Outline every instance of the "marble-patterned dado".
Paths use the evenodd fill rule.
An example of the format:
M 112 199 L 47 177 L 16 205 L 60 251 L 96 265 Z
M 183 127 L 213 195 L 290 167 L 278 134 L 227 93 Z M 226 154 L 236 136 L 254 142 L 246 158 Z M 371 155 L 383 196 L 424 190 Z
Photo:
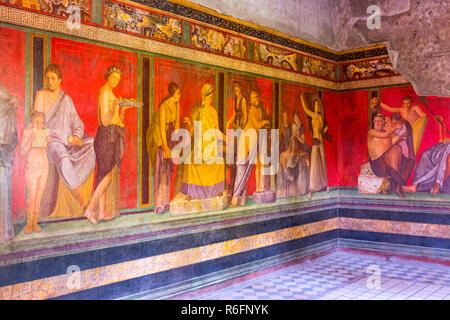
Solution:
M 271 232 L 225 241 L 208 245 L 154 256 L 86 270 L 81 270 L 79 276 L 80 284 L 78 288 L 71 289 L 67 284 L 69 277 L 77 277 L 73 274 L 65 274 L 38 280 L 0 287 L 0 299 L 46 299 L 93 288 L 169 270 L 192 264 L 198 263 L 277 244 L 336 229 L 338 223 L 337 218 L 330 219 L 303 225 L 282 229 Z
M 72 293 L 157 273 L 236 254 L 259 249 L 335 230 L 352 230 L 415 236 L 444 238 L 450 240 L 450 225 L 444 225 L 386 220 L 364 219 L 337 217 L 320 221 L 294 226 L 273 231 L 219 242 L 207 245 L 153 256 L 85 270 L 81 270 L 79 274 L 66 274 L 0 287 L 0 299 L 5 300 L 14 299 L 48 299 Z M 70 286 L 71 281 L 79 279 L 80 286 Z
M 432 237 L 450 239 L 450 225 L 443 225 L 423 223 L 407 222 L 387 220 L 371 220 L 340 217 L 339 220 L 339 229 L 364 231 L 386 233 L 398 234 L 415 236 Z

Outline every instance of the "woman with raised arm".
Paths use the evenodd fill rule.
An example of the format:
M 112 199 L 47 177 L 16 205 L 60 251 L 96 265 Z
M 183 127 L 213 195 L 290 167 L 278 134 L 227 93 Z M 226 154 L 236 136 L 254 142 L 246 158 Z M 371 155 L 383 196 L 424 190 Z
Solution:
M 313 105 L 313 112 L 306 106 L 304 94 L 302 97 L 302 104 L 304 112 L 310 120 L 308 123 L 309 128 L 312 138 L 311 165 L 310 170 L 310 181 L 308 198 L 311 199 L 312 195 L 312 192 L 319 191 L 325 188 L 329 192 L 327 172 L 327 167 L 325 155 L 325 151 L 323 139 L 328 130 L 328 126 L 324 124 L 323 107 L 320 109 L 319 99 L 318 97 L 314 98 L 312 105 Z

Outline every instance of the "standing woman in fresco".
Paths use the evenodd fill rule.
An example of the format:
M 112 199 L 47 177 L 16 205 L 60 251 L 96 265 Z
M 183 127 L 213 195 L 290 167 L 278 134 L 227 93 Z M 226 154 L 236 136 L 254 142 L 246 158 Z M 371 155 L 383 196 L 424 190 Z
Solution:
M 311 97 L 311 93 L 307 92 L 307 93 L 302 94 L 302 101 L 303 109 L 308 119 L 308 125 L 312 140 L 311 162 L 310 173 L 310 183 L 309 187 L 310 189 L 308 196 L 309 200 L 311 200 L 312 192 L 319 191 L 325 188 L 329 192 L 327 173 L 327 167 L 325 155 L 324 141 L 323 140 L 328 130 L 328 126 L 325 121 L 325 117 L 323 105 L 319 97 L 315 96 Z M 310 111 L 310 102 L 312 99 L 312 108 L 314 111 Z
M 231 127 L 233 130 L 244 129 L 247 122 L 247 103 L 246 99 L 243 94 L 240 82 L 236 81 L 233 84 L 233 91 L 235 95 L 233 113 L 231 117 L 227 122 L 226 128 Z M 229 164 L 230 172 L 230 176 L 229 187 L 231 190 L 230 194 L 233 192 L 235 181 L 237 169 L 236 160 L 237 162 L 237 139 L 235 136 L 234 141 L 234 146 L 233 150 L 234 154 L 234 164 Z
M 179 103 L 180 97 L 180 88 L 176 83 L 172 82 L 168 87 L 169 95 L 164 98 L 160 104 L 158 110 L 154 115 L 146 134 L 147 148 L 154 173 L 155 197 L 155 201 L 156 213 L 162 213 L 170 208 L 170 192 L 172 176 L 174 171 L 174 164 L 171 158 L 171 149 L 175 146 L 176 142 L 171 140 L 172 133 L 179 128 L 179 121 L 180 107 Z
M 107 71 L 105 78 L 107 82 L 100 90 L 98 94 L 98 113 L 99 127 L 94 142 L 97 166 L 97 172 L 95 182 L 95 190 L 91 200 L 85 211 L 84 215 L 94 224 L 103 219 L 107 220 L 117 217 L 120 213 L 119 208 L 120 192 L 119 173 L 124 150 L 124 144 L 125 128 L 124 121 L 125 111 L 132 107 L 123 104 L 122 99 L 117 99 L 112 90 L 119 84 L 122 73 L 120 69 L 114 66 L 110 66 Z

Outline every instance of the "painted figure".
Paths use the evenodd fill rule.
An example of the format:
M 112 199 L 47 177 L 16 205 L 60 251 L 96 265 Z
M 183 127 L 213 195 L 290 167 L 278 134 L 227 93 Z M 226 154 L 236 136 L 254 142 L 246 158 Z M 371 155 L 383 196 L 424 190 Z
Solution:
M 95 180 L 95 188 L 90 202 L 84 214 L 91 223 L 95 224 L 104 219 L 107 220 L 117 217 L 120 213 L 119 203 L 120 197 L 120 188 L 119 173 L 124 150 L 124 145 L 125 127 L 124 123 L 125 111 L 131 107 L 125 104 L 123 100 L 116 97 L 112 90 L 119 84 L 122 73 L 120 69 L 114 66 L 110 66 L 105 75 L 106 83 L 100 90 L 98 94 L 98 113 L 99 127 L 94 142 L 94 146 L 97 163 L 97 172 Z
M 12 192 L 11 179 L 12 167 L 14 159 L 14 150 L 17 145 L 18 141 L 16 126 L 16 111 L 18 103 L 17 98 L 12 95 L 0 84 L 0 243 L 10 240 L 14 237 L 14 228 L 12 222 Z
M 372 125 L 371 129 L 375 128 L 374 127 L 373 121 L 375 117 L 378 113 L 381 113 L 381 107 L 380 102 L 377 96 L 373 97 L 372 97 L 370 101 L 370 105 L 371 115 Z
M 304 93 L 302 96 L 302 101 L 303 109 L 308 119 L 308 125 L 312 140 L 311 162 L 310 173 L 309 193 L 308 197 L 310 200 L 312 196 L 312 192 L 319 191 L 325 188 L 329 192 L 327 169 L 324 144 L 324 138 L 328 130 L 328 126 L 325 121 L 325 117 L 323 105 L 321 100 L 318 96 L 307 98 L 311 93 Z M 311 110 L 309 104 L 312 98 Z
M 85 207 L 89 202 L 92 190 L 93 177 L 95 168 L 95 154 L 93 146 L 93 138 L 84 133 L 84 125 L 80 118 L 70 97 L 61 90 L 62 73 L 58 65 L 50 64 L 46 69 L 44 74 L 46 78 L 47 88 L 37 92 L 34 107 L 34 111 L 44 112 L 46 119 L 46 127 L 50 132 L 50 142 L 48 146 L 48 159 L 50 163 L 50 170 L 57 171 L 55 179 L 50 183 L 50 173 L 46 189 L 42 200 L 41 211 L 42 215 L 48 216 L 49 212 L 42 212 L 42 207 L 49 208 L 52 217 L 69 216 L 77 216 L 82 215 Z M 56 198 L 56 203 L 52 203 Z
M 233 84 L 233 89 L 235 96 L 233 109 L 233 113 L 231 117 L 227 123 L 227 128 L 231 127 L 233 130 L 244 129 L 247 122 L 247 102 L 245 98 L 242 93 L 242 89 L 240 83 L 236 81 Z M 229 164 L 230 172 L 230 176 L 229 187 L 232 193 L 235 183 L 236 174 L 237 168 L 236 164 L 237 158 L 237 139 L 234 137 L 232 138 L 235 139 L 233 152 L 234 164 Z
M 35 231 L 40 232 L 41 228 L 37 225 L 41 202 L 47 181 L 49 169 L 47 154 L 48 145 L 50 142 L 49 129 L 44 129 L 45 121 L 45 114 L 36 110 L 31 116 L 28 127 L 24 129 L 21 142 L 21 155 L 26 157 L 25 178 L 27 190 L 27 223 L 24 232 L 27 234 Z
M 405 96 L 402 101 L 402 107 L 398 108 L 393 108 L 381 102 L 380 103 L 381 107 L 387 111 L 393 113 L 400 113 L 403 119 L 407 120 L 412 127 L 414 146 L 414 154 L 416 155 L 421 143 L 423 136 L 428 120 L 427 116 L 425 113 L 418 105 L 412 104 L 412 97 L 408 96 Z
M 233 82 L 233 91 L 235 95 L 233 114 L 229 121 L 228 120 L 227 127 L 232 125 L 232 129 L 236 130 L 239 129 L 243 129 L 247 121 L 247 103 L 245 98 L 243 95 L 241 86 L 239 82 Z
M 180 127 L 179 122 L 180 107 L 179 103 L 180 97 L 180 88 L 176 83 L 172 82 L 168 87 L 169 95 L 164 98 L 160 104 L 158 110 L 154 115 L 151 123 L 147 131 L 146 140 L 147 138 L 147 146 L 154 173 L 155 201 L 156 213 L 161 213 L 170 209 L 170 194 L 171 182 L 174 170 L 174 164 L 171 158 L 171 149 L 175 146 L 176 142 L 171 140 L 172 133 Z
M 400 197 L 404 197 L 401 186 L 405 185 L 408 179 L 411 174 L 415 164 L 415 159 L 406 157 L 404 155 L 401 144 L 392 142 L 392 137 L 397 130 L 402 130 L 404 123 L 399 121 L 400 117 L 394 117 L 394 120 L 391 120 L 391 126 L 389 130 L 385 130 L 385 117 L 381 114 L 377 114 L 374 119 L 374 129 L 369 130 L 368 137 L 369 162 L 372 169 L 376 176 L 383 177 L 392 176 L 394 190 Z M 407 138 L 407 145 L 410 147 L 407 152 L 411 155 L 412 151 L 412 132 L 408 130 L 410 132 Z
M 280 133 L 279 145 L 280 143 L 279 150 L 280 154 L 281 154 L 286 150 L 288 149 L 291 142 L 292 134 L 292 125 L 289 120 L 289 115 L 287 110 L 284 110 L 282 114 L 282 123 L 280 129 Z
M 231 202 L 231 206 L 236 206 L 240 203 L 244 203 L 241 198 L 246 196 L 247 183 L 256 161 L 255 175 L 256 179 L 256 192 L 264 192 L 264 183 L 261 178 L 261 163 L 258 152 L 258 143 L 259 129 L 270 127 L 270 122 L 267 118 L 263 105 L 259 99 L 261 94 L 256 90 L 252 90 L 250 94 L 250 106 L 248 114 L 248 120 L 243 132 L 239 138 L 237 160 L 237 171 L 233 194 Z
M 400 129 L 394 131 L 393 143 L 398 144 L 401 148 L 403 156 L 408 159 L 415 159 L 413 140 L 413 131 L 410 125 L 406 120 L 402 119 L 398 113 L 391 114 L 390 121 L 392 127 L 398 127 L 397 124 L 398 122 Z M 405 178 L 406 181 L 409 177 Z
M 309 192 L 311 149 L 305 140 L 305 127 L 300 119 L 298 110 L 294 110 L 294 122 L 292 125 L 292 136 L 288 147 L 285 151 L 280 153 L 280 161 L 277 180 L 277 198 L 283 198 L 290 197 Z
M 403 186 L 403 191 L 408 192 L 430 192 L 431 194 L 444 193 L 450 194 L 450 140 L 441 142 L 434 145 L 422 153 L 416 168 L 411 185 L 409 186 Z
M 225 172 L 224 163 L 219 163 L 215 161 L 212 163 L 205 163 L 205 158 L 215 157 L 213 154 L 205 154 L 205 150 L 218 151 L 220 143 L 216 140 L 212 142 L 202 139 L 200 145 L 195 145 L 194 132 L 194 123 L 201 124 L 201 130 L 198 134 L 205 138 L 205 132 L 219 131 L 218 114 L 213 104 L 214 94 L 214 87 L 209 84 L 204 84 L 201 91 L 202 102 L 195 106 L 191 118 L 184 117 L 184 122 L 191 133 L 193 150 L 190 163 L 185 163 L 183 166 L 181 189 L 181 193 L 187 196 L 185 200 L 210 198 L 218 196 L 222 198 L 225 188 Z M 196 161 L 195 157 L 197 153 L 202 158 L 201 161 Z M 215 148 L 211 148 L 210 144 L 215 145 Z M 223 133 L 220 138 L 223 139 Z

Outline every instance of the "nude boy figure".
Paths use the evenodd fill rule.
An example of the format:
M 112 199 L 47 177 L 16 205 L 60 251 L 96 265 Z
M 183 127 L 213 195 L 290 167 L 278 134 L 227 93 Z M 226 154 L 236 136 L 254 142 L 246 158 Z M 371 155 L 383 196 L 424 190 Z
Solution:
M 35 111 L 31 116 L 29 125 L 24 130 L 21 145 L 21 155 L 26 157 L 25 178 L 28 195 L 27 204 L 27 222 L 24 233 L 28 234 L 34 231 L 40 232 L 41 230 L 37 223 L 42 197 L 47 182 L 49 167 L 47 155 L 47 151 L 50 140 L 48 129 L 44 129 L 45 119 L 45 115 L 41 112 Z
M 374 119 L 374 128 L 368 131 L 368 148 L 371 167 L 376 176 L 383 177 L 391 176 L 394 182 L 394 190 L 400 197 L 404 197 L 401 187 L 405 182 L 401 175 L 402 169 L 402 150 L 399 144 L 392 144 L 392 136 L 396 130 L 401 130 L 402 127 L 400 123 L 393 123 L 391 128 L 388 132 L 384 128 L 385 123 L 384 116 L 380 114 L 377 114 Z

